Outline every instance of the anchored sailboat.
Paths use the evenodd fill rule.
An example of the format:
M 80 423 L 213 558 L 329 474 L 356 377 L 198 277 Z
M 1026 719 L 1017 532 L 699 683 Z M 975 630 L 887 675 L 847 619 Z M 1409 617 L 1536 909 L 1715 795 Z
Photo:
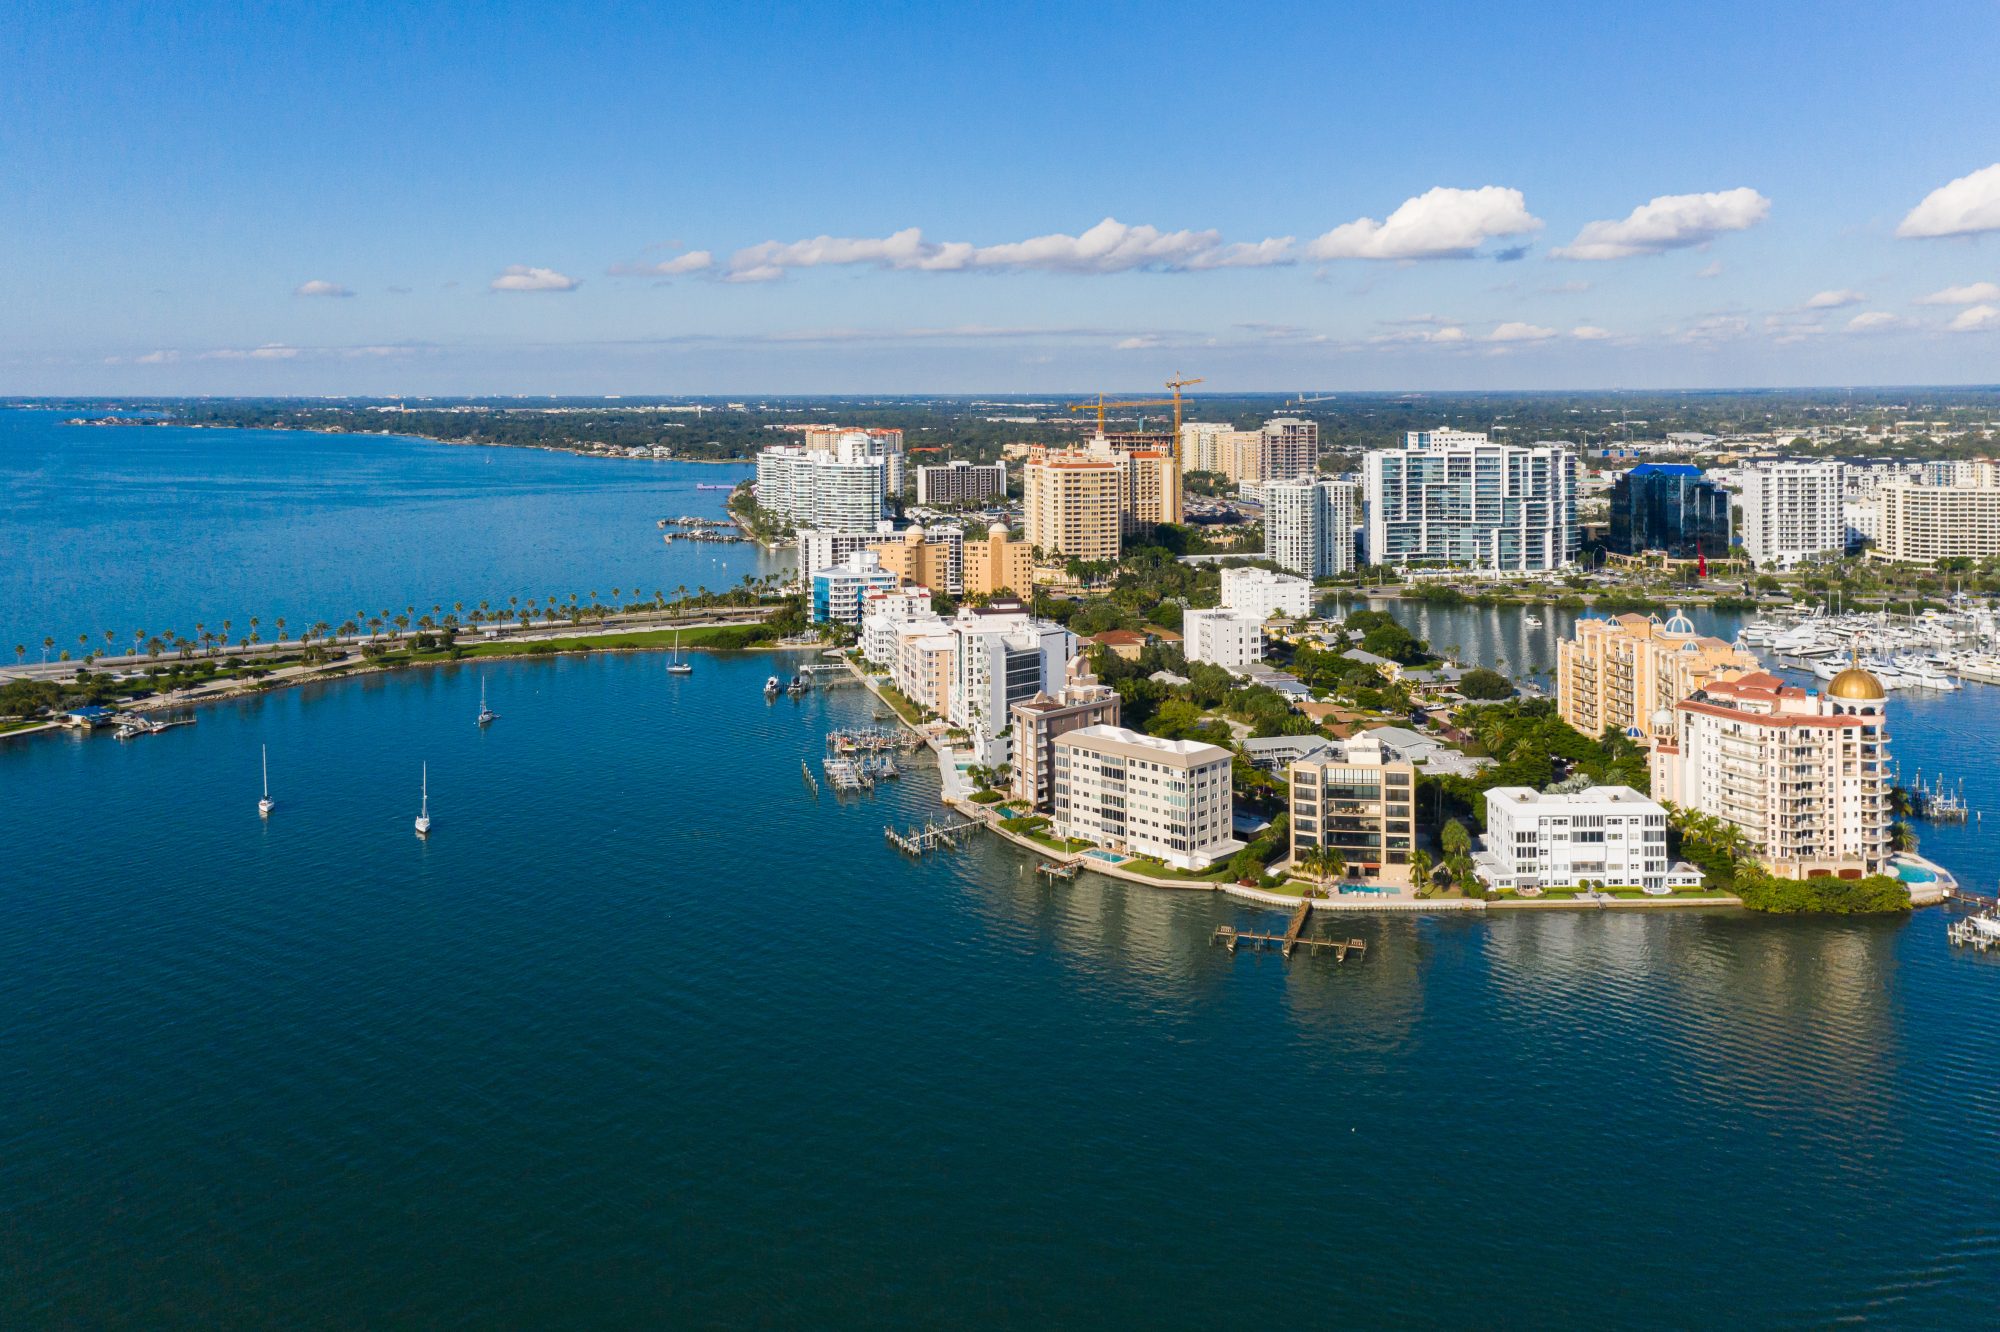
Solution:
M 268 753 L 267 746 L 260 746 L 263 775 L 263 786 L 262 797 L 257 804 L 260 817 L 268 818 L 275 806 L 275 801 L 270 797 L 268 778 Z
M 427 795 L 427 762 L 423 765 L 422 774 L 420 814 L 415 820 L 414 824 L 416 835 L 426 838 L 431 828 L 431 820 L 428 814 Z
M 679 645 L 680 631 L 676 628 L 674 642 L 674 655 L 673 660 L 667 669 L 668 673 L 684 675 L 692 673 L 693 669 L 692 664 L 681 659 Z
M 477 719 L 477 724 L 483 727 L 497 719 L 498 715 L 488 707 L 486 695 L 485 678 L 482 672 L 480 709 Z

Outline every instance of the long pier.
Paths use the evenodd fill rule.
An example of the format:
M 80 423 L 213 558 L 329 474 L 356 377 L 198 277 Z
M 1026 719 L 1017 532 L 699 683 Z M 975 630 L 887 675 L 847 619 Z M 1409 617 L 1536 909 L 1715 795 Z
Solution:
M 1345 962 L 1351 954 L 1359 961 L 1365 954 L 1368 946 L 1365 940 L 1353 938 L 1343 940 L 1306 937 L 1302 931 L 1309 908 L 1302 902 L 1284 934 L 1236 929 L 1232 926 L 1217 926 L 1212 935 L 1211 943 L 1225 945 L 1233 955 L 1242 944 L 1254 948 L 1277 948 L 1285 959 L 1289 959 L 1294 948 L 1303 947 L 1317 953 L 1323 950 L 1331 950 L 1337 962 Z

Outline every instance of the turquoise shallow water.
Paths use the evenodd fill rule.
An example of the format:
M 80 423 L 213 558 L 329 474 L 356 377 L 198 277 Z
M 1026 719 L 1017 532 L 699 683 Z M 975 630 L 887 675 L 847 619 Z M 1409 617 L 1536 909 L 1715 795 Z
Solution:
M 0 1326 L 485 1327 L 1046 1325 L 1191 1328 L 1304 1320 L 1428 1326 L 1988 1326 L 2000 1286 L 2000 962 L 1948 951 L 1940 912 L 1891 921 L 1775 921 L 1734 913 L 1343 917 L 1320 928 L 1370 941 L 1361 963 L 1228 954 L 1208 943 L 1213 926 L 1276 921 L 1230 898 L 1135 888 L 1089 875 L 1052 890 L 1022 857 L 990 844 L 912 864 L 880 832 L 936 812 L 936 776 L 925 768 L 862 799 L 811 795 L 798 772 L 831 725 L 871 720 L 858 690 L 764 702 L 776 656 L 701 656 L 687 679 L 650 654 L 493 663 L 484 672 L 498 724 L 475 728 L 481 670 L 469 664 L 301 689 L 201 710 L 198 724 L 136 742 L 66 735 L 0 743 Z M 2000 809 L 1989 745 L 1998 690 L 1893 704 L 1899 756 L 1962 767 L 1974 805 Z M 1983 888 L 1996 870 L 1978 827 L 1927 833 L 1925 848 Z M 1485 617 L 1459 626 L 1526 654 L 1535 630 Z M 429 761 L 435 836 L 413 837 L 419 762 Z M 40 621 L 72 569 L 13 592 Z M 269 744 L 276 815 L 257 819 L 258 745 Z M 486 469 L 479 450 L 445 450 L 432 467 Z
M 276 616 L 285 616 L 291 633 L 316 620 L 432 606 L 598 595 L 734 586 L 744 573 L 774 572 L 778 565 L 753 546 L 661 542 L 657 518 L 724 514 L 725 491 L 696 491 L 696 485 L 733 483 L 750 474 L 747 466 L 595 459 L 537 450 L 451 446 L 395 437 L 158 427 L 65 427 L 65 412 L 0 410 L 0 651 L 9 662 L 18 643 L 39 661 L 44 637 L 80 655 L 79 634 L 100 652 L 107 629 L 127 651 L 135 631 L 219 632 L 226 618 L 239 639 L 256 615 L 268 640 Z

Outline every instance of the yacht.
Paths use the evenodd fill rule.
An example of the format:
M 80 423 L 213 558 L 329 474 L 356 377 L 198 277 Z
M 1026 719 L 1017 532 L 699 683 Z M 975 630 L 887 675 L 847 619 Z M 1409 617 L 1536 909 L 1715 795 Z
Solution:
M 480 708 L 477 718 L 477 725 L 483 727 L 497 719 L 498 714 L 489 708 L 487 701 L 484 675 L 482 673 L 481 690 L 481 701 Z
M 431 820 L 428 814 L 427 795 L 427 761 L 422 768 L 420 813 L 414 821 L 415 832 L 420 837 L 427 837 L 431 829 Z
M 267 746 L 260 746 L 260 752 L 263 775 L 263 791 L 257 807 L 260 817 L 268 818 L 275 806 L 275 801 L 269 796 L 268 769 L 268 755 Z
M 691 674 L 693 670 L 692 664 L 681 659 L 679 647 L 680 630 L 675 631 L 674 648 L 674 657 L 667 670 L 669 674 L 684 675 Z

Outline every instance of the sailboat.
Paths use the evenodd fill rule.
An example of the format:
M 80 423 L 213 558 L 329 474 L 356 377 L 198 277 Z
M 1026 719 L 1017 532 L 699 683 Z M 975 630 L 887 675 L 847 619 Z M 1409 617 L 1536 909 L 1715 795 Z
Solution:
M 267 746 L 260 746 L 263 775 L 263 792 L 258 804 L 258 811 L 261 817 L 268 818 L 275 806 L 275 801 L 269 796 L 268 769 L 268 753 Z
M 482 673 L 481 688 L 481 700 L 480 709 L 477 719 L 477 725 L 483 727 L 497 719 L 498 715 L 489 708 L 487 704 L 485 681 L 484 675 Z
M 684 675 L 693 673 L 692 663 L 681 660 L 679 648 L 680 631 L 677 629 L 675 633 L 674 646 L 674 659 L 666 670 L 671 674 Z
M 427 795 L 427 762 L 423 765 L 422 777 L 420 813 L 414 821 L 416 835 L 426 838 L 431 828 L 431 820 L 428 814 Z

